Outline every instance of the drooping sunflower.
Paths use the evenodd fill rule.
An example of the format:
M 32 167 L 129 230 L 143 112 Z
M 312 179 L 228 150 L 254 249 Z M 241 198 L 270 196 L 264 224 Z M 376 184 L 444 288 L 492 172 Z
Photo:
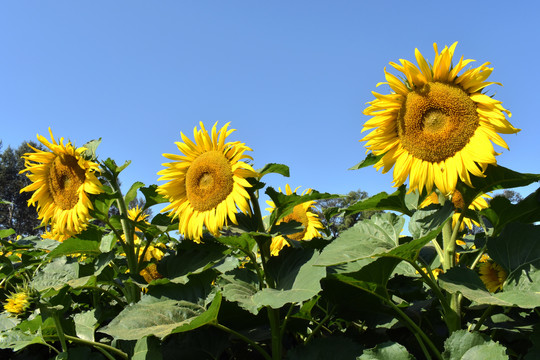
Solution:
M 44 151 L 31 147 L 35 152 L 24 154 L 25 168 L 21 173 L 26 173 L 32 183 L 21 190 L 21 192 L 34 192 L 27 204 L 37 206 L 38 218 L 42 220 L 42 225 L 51 225 L 56 238 L 63 238 L 77 234 L 86 229 L 90 217 L 89 210 L 94 208 L 88 195 L 103 193 L 100 182 L 95 174 L 100 171 L 97 163 L 85 159 L 81 154 L 87 149 L 83 147 L 75 148 L 70 141 L 66 145 L 62 137 L 59 143 L 54 139 L 51 129 L 49 128 L 52 143 L 41 135 L 37 135 L 38 140 L 51 151 Z
M 461 192 L 456 190 L 449 196 L 454 206 L 455 210 L 452 216 L 452 228 L 458 222 L 460 215 L 463 210 L 465 205 Z M 493 198 L 487 194 L 482 194 L 474 199 L 469 207 L 470 210 L 481 210 L 489 207 L 487 200 Z M 439 204 L 439 198 L 437 192 L 433 192 L 420 204 L 420 208 L 426 207 L 431 204 Z M 473 229 L 473 224 L 480 227 L 480 224 L 473 220 L 467 217 L 464 217 L 459 229 L 460 231 L 464 230 L 466 225 L 469 229 Z
M 291 221 L 296 221 L 302 224 L 304 228 L 302 231 L 292 234 L 287 235 L 290 239 L 299 241 L 302 240 L 309 240 L 321 236 L 320 230 L 324 228 L 324 226 L 320 221 L 317 214 L 311 211 L 316 201 L 308 201 L 303 203 L 296 205 L 291 213 L 277 222 L 277 224 L 284 223 Z M 272 238 L 272 242 L 270 246 L 271 255 L 276 257 L 284 246 L 289 246 L 289 244 L 285 238 L 282 235 Z M 275 210 L 276 207 L 274 201 L 267 200 L 267 204 L 271 207 L 265 209 L 271 213 Z M 292 191 L 290 185 L 286 184 L 285 189 L 287 195 L 295 194 L 299 187 Z M 312 189 L 307 189 L 302 192 L 302 195 L 311 193 Z M 280 187 L 278 192 L 282 192 Z
M 400 59 L 401 64 L 389 63 L 405 76 L 403 80 L 384 70 L 387 82 L 378 84 L 388 84 L 393 92 L 386 95 L 372 92 L 375 98 L 364 111 L 364 115 L 373 116 L 364 125 L 362 131 L 374 130 L 360 141 L 367 141 L 365 147 L 375 155 L 383 155 L 374 167 L 386 174 L 393 166 L 393 186 L 401 186 L 408 177 L 410 191 L 417 189 L 421 192 L 425 188 L 429 194 L 435 185 L 445 196 L 454 192 L 458 178 L 472 188 L 470 174 L 481 178 L 488 164 L 496 164 L 495 153 L 492 142 L 507 149 L 507 145 L 498 133 L 511 134 L 520 131 L 510 124 L 505 115 L 511 116 L 510 112 L 501 105 L 501 101 L 496 100 L 482 92 L 487 86 L 498 83 L 486 81 L 492 72 L 488 62 L 460 73 L 473 60 L 461 58 L 457 64 L 451 64 L 457 41 L 450 48 L 446 47 L 440 52 L 434 43 L 435 57 L 433 65 L 429 65 L 417 48 L 415 54 L 418 67 L 406 60 Z
M 489 292 L 495 292 L 502 289 L 504 283 L 507 277 L 507 273 L 502 266 L 492 261 L 487 261 L 479 264 L 479 268 L 480 277 Z
M 157 192 L 166 197 L 170 203 L 162 212 L 171 211 L 170 216 L 179 219 L 179 232 L 188 238 L 199 242 L 202 236 L 204 227 L 217 236 L 228 220 L 237 225 L 236 215 L 239 210 L 246 214 L 251 212 L 248 200 L 250 196 L 246 189 L 252 187 L 246 178 L 257 177 L 258 173 L 243 159 L 253 159 L 244 152 L 252 150 L 240 141 L 226 142 L 226 139 L 235 129 L 228 129 L 229 123 L 217 131 L 217 123 L 213 126 L 211 136 L 207 131 L 201 121 L 200 130 L 194 128 L 194 143 L 181 132 L 182 142 L 175 142 L 182 155 L 168 154 L 162 155 L 173 162 L 162 164 L 167 168 L 158 172 L 159 180 L 168 180 L 165 184 L 158 186 Z

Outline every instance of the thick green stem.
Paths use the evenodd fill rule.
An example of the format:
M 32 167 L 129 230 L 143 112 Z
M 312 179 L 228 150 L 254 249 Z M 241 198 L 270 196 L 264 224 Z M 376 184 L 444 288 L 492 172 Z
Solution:
M 57 311 L 53 309 L 52 311 L 53 313 L 53 317 L 58 337 L 60 341 L 62 347 L 62 351 L 66 353 L 67 353 L 68 350 L 66 341 L 66 337 L 63 330 Z
M 485 320 L 489 317 L 491 313 L 494 308 L 494 305 L 490 305 L 484 312 L 476 324 L 473 330 L 474 331 L 479 331 Z
M 71 336 L 66 334 L 65 338 L 71 341 L 87 345 L 92 346 L 98 349 L 100 348 L 109 352 L 113 353 L 118 356 L 119 356 L 123 359 L 128 359 L 128 355 L 122 351 L 109 345 L 92 341 L 83 339 L 76 337 Z
M 429 348 L 436 357 L 437 359 L 441 360 L 443 359 L 441 354 L 437 348 L 430 339 L 416 323 L 409 318 L 402 310 L 391 301 L 382 297 L 381 297 L 384 301 L 392 307 L 405 322 L 408 327 L 410 327 L 413 332 L 419 341 L 422 340 Z M 425 348 L 422 343 L 421 342 L 421 347 Z
M 271 329 L 272 349 L 272 359 L 277 360 L 281 359 L 282 355 L 282 339 L 281 335 L 284 331 L 280 325 L 280 314 L 279 309 L 274 309 L 269 306 L 266 306 Z M 266 236 L 256 236 L 255 238 L 261 255 L 261 259 L 264 273 L 264 277 L 267 287 L 271 288 L 275 288 L 276 286 L 274 279 L 269 274 L 267 270 L 267 263 L 271 257 L 270 248 L 267 243 L 268 239 Z M 250 190 L 250 196 L 253 212 L 253 216 L 257 222 L 257 231 L 261 232 L 265 231 L 262 215 L 256 194 Z
M 219 329 L 229 333 L 235 336 L 249 344 L 256 350 L 267 360 L 272 360 L 272 359 L 266 351 L 259 345 L 247 337 L 221 324 L 217 323 L 210 324 Z

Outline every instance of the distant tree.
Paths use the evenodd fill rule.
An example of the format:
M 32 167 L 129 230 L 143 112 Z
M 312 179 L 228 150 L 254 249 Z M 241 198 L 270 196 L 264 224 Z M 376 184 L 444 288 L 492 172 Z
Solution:
M 512 204 L 515 204 L 519 202 L 523 199 L 521 195 L 518 193 L 514 191 L 510 190 L 504 190 L 503 193 L 499 194 L 493 197 L 504 197 L 508 199 Z
M 379 213 L 381 211 L 365 211 L 350 215 L 346 215 L 340 214 L 332 216 L 330 219 L 326 219 L 325 212 L 333 208 L 342 209 L 346 208 L 361 200 L 368 198 L 368 193 L 359 189 L 359 190 L 349 192 L 347 195 L 339 198 L 319 200 L 316 205 L 320 210 L 317 212 L 322 223 L 330 230 L 332 237 L 336 237 L 343 231 L 353 226 L 361 220 L 371 218 L 375 213 Z
M 15 230 L 17 235 L 37 235 L 43 231 L 38 228 L 40 224 L 35 207 L 29 207 L 27 203 L 31 196 L 29 192 L 20 193 L 21 189 L 31 183 L 25 174 L 18 173 L 25 168 L 24 161 L 21 157 L 24 153 L 33 151 L 26 142 L 15 149 L 8 146 L 0 155 L 0 198 L 4 203 L 0 205 L 0 228 L 4 229 L 11 228 Z M 34 148 L 43 149 L 39 144 L 29 142 Z

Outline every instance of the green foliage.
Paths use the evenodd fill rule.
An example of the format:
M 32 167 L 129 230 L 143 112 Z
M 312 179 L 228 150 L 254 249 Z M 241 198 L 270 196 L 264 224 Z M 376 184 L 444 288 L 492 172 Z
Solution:
M 0 356 L 22 356 L 24 351 L 43 350 L 50 359 L 164 359 L 176 357 L 191 359 L 370 359 L 387 360 L 426 358 L 450 360 L 486 357 L 495 359 L 518 358 L 531 359 L 539 353 L 540 337 L 537 330 L 540 283 L 540 199 L 537 191 L 523 198 L 507 193 L 507 197 L 494 197 L 489 208 L 478 211 L 469 208 L 462 215 L 478 222 L 474 235 L 459 227 L 459 210 L 449 201 L 420 208 L 426 194 L 410 193 L 404 184 L 390 194 L 383 192 L 370 197 L 359 189 L 344 196 L 314 191 L 305 195 L 281 193 L 259 181 L 267 174 L 290 175 L 288 166 L 270 163 L 259 170 L 259 176 L 250 179 L 250 214 L 237 214 L 237 223 L 227 222 L 219 237 L 206 233 L 198 244 L 180 235 L 179 221 L 161 213 L 148 220 L 128 218 L 127 210 L 137 205 L 148 215 L 154 206 L 167 203 L 157 186 L 134 182 L 123 195 L 119 177 L 130 161 L 118 166 L 112 158 L 100 163 L 104 193 L 91 197 L 93 219 L 86 230 L 61 242 L 30 235 L 16 226 L 0 228 L 0 301 L 5 305 L 0 315 Z M 540 174 L 521 174 L 500 166 L 488 166 L 485 178 L 473 178 L 474 189 L 458 184 L 467 204 L 484 192 L 528 185 L 540 179 Z M 315 201 L 316 212 L 329 230 L 324 238 L 297 240 L 306 225 L 299 221 L 282 221 L 296 206 Z M 501 268 L 501 289 L 490 293 L 478 268 L 487 260 Z M 275 211 L 263 221 L 256 195 L 263 189 L 275 204 Z M 272 256 L 269 246 L 277 235 L 285 237 L 288 245 Z M 97 141 L 88 142 L 84 156 L 96 160 Z M 375 164 L 381 157 L 369 156 L 356 169 Z M 25 294 L 24 307 L 13 306 L 17 294 Z M 3 199 L 2 208 L 16 203 L 11 199 Z

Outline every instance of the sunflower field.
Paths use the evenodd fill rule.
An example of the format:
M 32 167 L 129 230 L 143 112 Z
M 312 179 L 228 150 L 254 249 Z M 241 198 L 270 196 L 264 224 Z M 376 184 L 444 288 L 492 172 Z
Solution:
M 446 359 L 536 359 L 540 357 L 540 195 L 540 189 L 515 203 L 493 192 L 529 186 L 540 180 L 540 174 L 519 173 L 497 164 L 495 146 L 508 148 L 501 135 L 520 132 L 507 120 L 511 115 L 501 102 L 486 94 L 486 87 L 499 84 L 488 80 L 493 70 L 488 63 L 473 67 L 470 59 L 453 59 L 456 43 L 439 51 L 435 43 L 432 64 L 416 49 L 415 63 L 405 60 L 390 64 L 395 74 L 383 70 L 390 94 L 373 93 L 374 98 L 363 112 L 370 118 L 364 123 L 366 158 L 353 168 L 367 173 L 372 166 L 384 173 L 393 170 L 394 193 L 383 192 L 343 207 L 319 208 L 319 202 L 342 196 L 286 183 L 277 190 L 265 184 L 266 174 L 290 175 L 287 165 L 272 163 L 256 170 L 247 143 L 227 140 L 233 131 L 229 124 L 195 127 L 192 135 L 181 133 L 176 154 L 164 154 L 165 162 L 155 184 L 121 184 L 122 172 L 129 164 L 100 158 L 97 139 L 78 147 L 70 141 L 37 135 L 43 147 L 22 155 L 30 184 L 20 191 L 32 194 L 27 204 L 36 208 L 41 224 L 42 236 L 22 236 L 9 229 L 0 229 L 0 359 L 290 359 Z M 334 220 L 372 210 L 374 215 L 335 235 L 327 229 Z M 141 198 L 139 206 L 129 206 Z

